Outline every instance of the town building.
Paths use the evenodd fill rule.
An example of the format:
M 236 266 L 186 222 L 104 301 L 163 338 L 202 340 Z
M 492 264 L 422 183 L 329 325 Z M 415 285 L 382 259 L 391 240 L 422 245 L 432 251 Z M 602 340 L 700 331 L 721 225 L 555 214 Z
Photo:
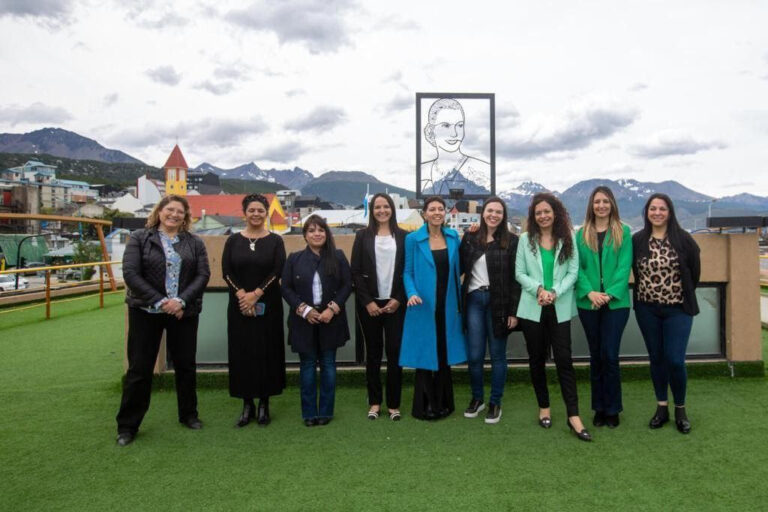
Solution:
M 189 168 L 181 151 L 177 143 L 171 153 L 163 168 L 165 172 L 165 195 L 172 195 L 187 196 L 187 175 Z

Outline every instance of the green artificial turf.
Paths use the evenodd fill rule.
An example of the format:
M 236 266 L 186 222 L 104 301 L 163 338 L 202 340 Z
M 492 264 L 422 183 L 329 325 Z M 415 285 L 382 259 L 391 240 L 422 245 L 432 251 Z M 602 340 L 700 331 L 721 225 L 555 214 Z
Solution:
M 123 354 L 123 305 L 111 297 L 105 310 L 69 311 L 61 304 L 52 320 L 36 321 L 34 310 L 0 316 L 0 501 L 4 510 L 451 510 L 765 510 L 768 491 L 765 474 L 768 463 L 768 383 L 765 378 L 731 379 L 714 377 L 689 381 L 688 407 L 694 432 L 684 437 L 671 425 L 654 432 L 645 426 L 655 407 L 650 381 L 625 381 L 623 422 L 617 430 L 591 428 L 596 442 L 581 443 L 566 429 L 564 409 L 557 386 L 551 386 L 554 425 L 550 431 L 536 426 L 537 407 L 531 386 L 522 381 L 507 385 L 501 422 L 494 426 L 463 418 L 459 412 L 438 423 L 424 423 L 406 416 L 398 423 L 366 420 L 365 388 L 348 384 L 338 387 L 335 419 L 326 427 L 305 428 L 301 421 L 297 388 L 291 387 L 271 402 L 273 422 L 268 428 L 233 429 L 241 405 L 223 389 L 199 389 L 199 409 L 206 426 L 202 431 L 187 431 L 176 422 L 174 392 L 157 391 L 135 444 L 120 448 L 114 442 Z M 588 382 L 579 381 L 583 419 L 590 419 Z M 470 397 L 467 384 L 456 383 L 456 405 L 461 410 Z M 411 404 L 410 387 L 405 389 L 403 411 Z

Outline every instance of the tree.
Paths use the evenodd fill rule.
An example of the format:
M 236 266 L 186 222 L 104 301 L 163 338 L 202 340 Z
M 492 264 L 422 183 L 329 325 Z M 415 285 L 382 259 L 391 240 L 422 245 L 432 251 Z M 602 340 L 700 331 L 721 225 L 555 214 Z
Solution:
M 87 240 L 82 240 L 75 243 L 73 249 L 73 259 L 74 263 L 85 263 L 102 261 L 102 253 L 100 245 L 97 243 L 92 243 Z M 84 267 L 82 272 L 83 280 L 90 280 L 95 271 L 93 267 Z

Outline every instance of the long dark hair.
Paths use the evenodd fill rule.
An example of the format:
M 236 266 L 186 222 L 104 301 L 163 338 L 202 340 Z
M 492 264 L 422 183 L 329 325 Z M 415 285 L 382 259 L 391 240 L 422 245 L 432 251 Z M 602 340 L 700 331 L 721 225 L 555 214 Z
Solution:
M 569 214 L 560 200 L 554 194 L 541 192 L 534 195 L 528 210 L 527 229 L 529 236 L 529 242 L 532 253 L 536 253 L 536 246 L 540 243 L 541 232 L 539 227 L 535 220 L 535 207 L 542 202 L 546 202 L 551 206 L 554 216 L 554 221 L 552 231 L 554 246 L 556 247 L 558 243 L 562 242 L 562 247 L 559 254 L 558 260 L 560 264 L 564 264 L 572 256 L 573 252 L 572 226 Z
M 492 196 L 485 200 L 481 214 L 480 227 L 478 232 L 479 240 L 481 247 L 487 248 L 487 240 L 488 228 L 484 216 L 485 208 L 491 203 L 497 203 L 501 204 L 503 215 L 501 222 L 497 228 L 495 233 L 502 249 L 506 250 L 509 244 L 510 236 L 507 220 L 508 217 L 506 204 L 504 202 L 500 197 Z
M 314 213 L 307 218 L 303 225 L 302 232 L 305 239 L 308 231 L 311 226 L 316 226 L 324 230 L 326 235 L 326 239 L 324 244 L 320 251 L 321 261 L 327 275 L 337 276 L 338 272 L 338 264 L 336 258 L 336 248 L 331 231 L 325 219 Z
M 367 229 L 371 234 L 376 235 L 378 232 L 378 223 L 374 217 L 373 212 L 374 205 L 377 198 L 384 198 L 388 204 L 391 210 L 391 215 L 389 222 L 390 233 L 394 236 L 397 230 L 399 229 L 396 218 L 396 208 L 393 200 L 387 193 L 375 193 L 369 203 L 368 209 L 369 221 Z
M 683 240 L 687 233 L 682 229 L 677 220 L 674 205 L 671 199 L 668 195 L 661 193 L 654 193 L 648 199 L 643 209 L 644 228 L 638 234 L 638 244 L 636 249 L 640 255 L 647 255 L 648 251 L 648 242 L 652 234 L 652 230 L 653 226 L 648 218 L 648 212 L 651 202 L 656 199 L 662 199 L 666 204 L 669 212 L 667 223 L 667 239 L 675 250 L 679 252 L 682 248 Z
M 602 185 L 596 187 L 589 196 L 585 218 L 582 228 L 582 236 L 585 243 L 592 251 L 597 252 L 598 250 L 597 232 L 595 227 L 596 219 L 594 211 L 594 202 L 596 194 L 601 193 L 607 197 L 611 206 L 608 229 L 610 231 L 614 249 L 616 252 L 623 242 L 623 225 L 620 219 L 618 206 L 614 196 L 610 188 Z

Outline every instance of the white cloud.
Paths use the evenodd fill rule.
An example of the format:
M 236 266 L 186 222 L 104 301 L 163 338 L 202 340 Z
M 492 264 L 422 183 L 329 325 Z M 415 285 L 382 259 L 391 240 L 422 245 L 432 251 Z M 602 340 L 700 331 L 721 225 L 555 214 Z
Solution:
M 72 119 L 72 115 L 64 108 L 47 105 L 39 102 L 26 106 L 13 105 L 5 107 L 0 107 L 0 121 L 13 126 L 20 124 L 59 124 Z
M 349 0 L 301 0 L 286 2 L 279 0 L 266 0 L 261 2 L 255 2 L 246 8 L 231 11 L 224 16 L 227 21 L 248 29 L 273 32 L 281 43 L 297 42 L 302 44 L 313 54 L 334 52 L 350 44 L 349 29 L 344 17 L 348 13 L 356 6 Z
M 709 150 L 718 149 L 724 149 L 728 146 L 725 142 L 717 140 L 709 140 L 697 139 L 691 135 L 677 131 L 664 131 L 655 135 L 646 141 L 638 144 L 631 145 L 629 149 L 631 153 L 639 157 L 652 159 L 676 155 L 690 155 Z
M 537 158 L 542 156 L 587 148 L 595 141 L 607 138 L 631 125 L 640 115 L 636 109 L 620 106 L 612 105 L 610 106 L 590 106 L 577 110 L 569 110 L 562 118 L 545 124 L 525 125 L 507 134 L 498 137 L 497 151 L 502 157 L 521 159 Z
M 316 108 L 304 116 L 296 118 L 285 123 L 284 127 L 289 130 L 298 132 L 307 131 L 313 131 L 330 130 L 346 121 L 346 115 L 343 109 L 338 107 L 326 106 Z
M 166 65 L 164 66 L 160 66 L 146 71 L 145 74 L 155 82 L 173 86 L 178 84 L 181 79 L 181 74 L 177 72 L 173 66 Z

